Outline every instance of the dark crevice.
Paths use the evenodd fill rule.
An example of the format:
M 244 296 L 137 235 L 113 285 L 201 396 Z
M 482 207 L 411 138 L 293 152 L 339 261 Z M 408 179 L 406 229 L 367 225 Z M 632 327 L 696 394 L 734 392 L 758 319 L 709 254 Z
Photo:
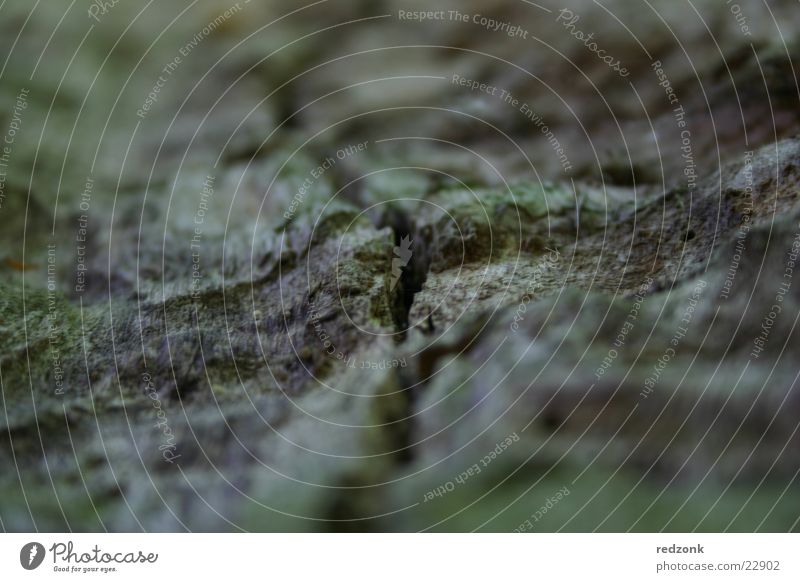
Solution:
M 394 236 L 394 243 L 388 267 L 389 287 L 392 314 L 397 335 L 398 343 L 403 342 L 411 325 L 409 315 L 416 296 L 423 288 L 430 265 L 430 258 L 425 238 L 421 234 L 415 222 L 407 211 L 396 206 L 390 206 L 379 220 L 377 226 L 381 228 L 391 228 Z M 413 420 L 418 392 L 414 387 L 415 379 L 404 370 L 397 369 L 397 380 L 403 389 L 400 395 L 401 401 L 395 409 L 387 411 L 387 421 L 393 448 L 398 451 L 394 461 L 401 466 L 413 462 Z
M 390 207 L 378 220 L 378 228 L 390 228 L 394 235 L 394 246 L 390 257 L 388 278 L 391 310 L 395 327 L 398 332 L 398 341 L 403 341 L 410 326 L 409 315 L 416 296 L 423 288 L 430 264 L 430 259 L 425 240 L 410 217 L 404 210 L 397 207 Z
M 407 212 L 395 206 L 390 206 L 384 213 L 373 217 L 376 228 L 390 228 L 393 233 L 393 248 L 387 262 L 387 290 L 398 343 L 403 342 L 410 327 L 409 316 L 416 294 L 422 290 L 430 264 L 426 242 L 413 220 Z M 418 397 L 415 375 L 408 370 L 396 369 L 396 379 L 401 389 L 391 398 L 382 403 L 379 413 L 387 449 L 395 452 L 389 459 L 389 464 L 383 469 L 387 474 L 412 463 L 416 457 L 413 442 L 414 424 L 413 419 Z M 332 522 L 332 531 L 371 531 L 378 526 L 379 520 L 366 520 L 364 507 L 375 507 L 375 515 L 382 505 L 379 491 L 374 488 L 365 488 L 358 498 L 354 500 L 352 486 L 363 487 L 368 484 L 359 479 L 350 479 L 342 485 L 349 487 L 336 496 L 329 507 L 327 517 Z M 433 329 L 434 322 L 430 318 L 423 324 L 423 331 Z

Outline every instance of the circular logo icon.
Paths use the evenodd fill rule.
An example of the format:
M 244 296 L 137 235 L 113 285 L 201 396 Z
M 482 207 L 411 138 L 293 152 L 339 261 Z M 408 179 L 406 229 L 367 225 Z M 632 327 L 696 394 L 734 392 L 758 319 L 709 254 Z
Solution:
M 40 566 L 45 557 L 45 549 L 42 544 L 35 542 L 30 542 L 23 546 L 20 552 L 20 562 L 23 568 L 27 570 L 33 570 Z

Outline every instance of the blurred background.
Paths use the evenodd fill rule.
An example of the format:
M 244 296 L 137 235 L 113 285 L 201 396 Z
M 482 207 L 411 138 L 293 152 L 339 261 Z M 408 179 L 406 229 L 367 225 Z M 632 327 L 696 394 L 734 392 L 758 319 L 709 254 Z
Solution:
M 314 3 L 204 0 L 165 3 L 124 1 L 10 2 L 0 5 L 0 389 L 0 524 L 5 531 L 472 531 L 798 531 L 800 516 L 796 336 L 798 225 L 798 9 L 796 1 L 505 1 L 323 0 Z

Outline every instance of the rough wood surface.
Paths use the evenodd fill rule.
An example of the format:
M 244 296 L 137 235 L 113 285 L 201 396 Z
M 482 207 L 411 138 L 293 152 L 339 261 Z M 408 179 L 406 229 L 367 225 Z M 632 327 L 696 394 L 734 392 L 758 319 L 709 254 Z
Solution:
M 793 1 L 739 2 L 744 21 L 719 0 L 643 2 L 578 0 L 544 9 L 518 0 L 420 2 L 227 3 L 207 0 L 148 8 L 124 0 L 101 14 L 83 6 L 13 1 L 0 7 L 0 132 L 9 137 L 0 185 L 0 525 L 4 530 L 165 531 L 670 530 L 797 531 L 800 526 L 797 333 L 800 282 L 793 280 L 800 244 L 800 99 L 795 62 L 800 11 Z M 407 20 L 398 11 L 458 10 L 470 19 Z M 626 76 L 602 61 L 578 31 L 625 65 Z

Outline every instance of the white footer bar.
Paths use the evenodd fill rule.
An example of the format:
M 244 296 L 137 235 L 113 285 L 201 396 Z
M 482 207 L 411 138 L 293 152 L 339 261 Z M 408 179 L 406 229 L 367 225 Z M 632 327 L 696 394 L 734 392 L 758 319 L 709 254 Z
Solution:
M 449 580 L 563 580 L 604 579 L 617 581 L 670 580 L 800 580 L 800 536 L 791 534 L 431 534 L 77 534 L 0 534 L 0 580 L 164 580 L 171 575 L 201 576 L 204 581 L 216 576 L 242 576 L 226 580 L 247 580 L 257 577 L 264 580 L 387 581 L 432 580 L 434 576 Z

